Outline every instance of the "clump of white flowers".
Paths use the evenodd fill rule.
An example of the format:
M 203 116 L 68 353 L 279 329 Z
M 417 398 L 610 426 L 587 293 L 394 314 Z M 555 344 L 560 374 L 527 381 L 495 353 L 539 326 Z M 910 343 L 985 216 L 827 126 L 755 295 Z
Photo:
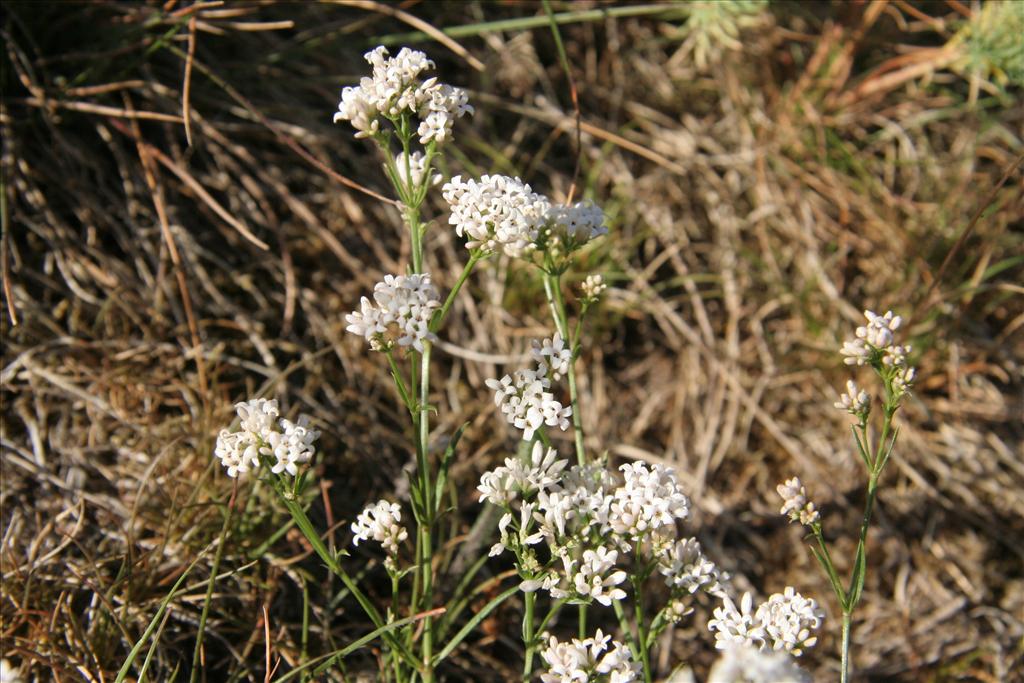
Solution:
M 421 79 L 422 74 L 436 65 L 422 52 L 403 47 L 396 56 L 390 57 L 387 49 L 381 45 L 363 56 L 373 68 L 372 76 L 362 78 L 358 86 L 344 88 L 334 121 L 347 120 L 357 130 L 356 137 L 374 137 L 381 133 L 380 118 L 384 117 L 397 125 L 401 118 L 415 116 L 420 120 L 416 131 L 421 144 L 450 140 L 453 120 L 473 111 L 465 91 L 459 88 L 437 82 L 436 78 Z
M 709 629 L 715 632 L 717 649 L 724 649 L 735 643 L 755 647 L 763 651 L 775 651 L 784 650 L 795 656 L 800 656 L 804 650 L 818 642 L 814 632 L 821 626 L 824 615 L 813 599 L 803 597 L 791 587 L 787 587 L 784 592 L 774 594 L 754 610 L 752 597 L 749 591 L 743 595 L 739 607 L 728 597 L 724 598 L 722 605 L 714 610 L 713 617 L 708 624 Z
M 394 166 L 399 178 L 403 184 L 418 187 L 426 183 L 432 186 L 439 184 L 442 179 L 441 175 L 431 172 L 428 166 L 428 159 L 422 152 L 416 151 L 407 156 L 403 153 L 396 154 Z
M 602 275 L 598 274 L 592 274 L 587 276 L 581 286 L 584 302 L 591 302 L 596 301 L 605 290 L 607 286 L 604 282 Z
M 570 205 L 554 205 L 548 210 L 546 229 L 542 240 L 552 246 L 556 245 L 566 252 L 573 252 L 597 237 L 607 234 L 608 230 L 604 224 L 604 215 L 600 208 L 591 202 L 585 201 Z
M 811 676 L 798 666 L 792 656 L 782 651 L 765 651 L 749 645 L 738 643 L 727 643 L 722 649 L 721 655 L 710 671 L 707 683 L 811 683 Z
M 358 546 L 360 541 L 372 540 L 380 543 L 387 555 L 387 566 L 391 571 L 397 568 L 395 559 L 399 550 L 399 544 L 405 541 L 408 537 L 407 530 L 401 524 L 401 509 L 398 503 L 391 503 L 383 499 L 366 507 L 351 526 L 354 533 L 352 544 Z
M 528 441 L 532 439 L 537 430 L 545 426 L 556 427 L 564 431 L 571 426 L 572 406 L 565 406 L 555 398 L 551 391 L 553 379 L 557 380 L 568 371 L 572 355 L 570 350 L 566 348 L 560 336 L 556 334 L 553 339 L 533 342 L 533 357 L 536 362 L 536 367 L 517 370 L 513 375 L 506 375 L 500 379 L 486 379 L 485 385 L 495 392 L 494 402 L 510 424 L 523 431 L 523 439 Z
M 879 361 L 888 366 L 902 366 L 906 364 L 906 355 L 912 350 L 910 345 L 897 345 L 895 335 L 902 322 L 902 318 L 889 311 L 880 316 L 869 310 L 865 310 L 864 314 L 867 320 L 867 325 L 856 327 L 854 339 L 845 341 L 839 353 L 847 357 L 844 362 L 848 365 L 869 365 Z
M 834 403 L 835 407 L 860 418 L 865 418 L 870 409 L 870 398 L 867 392 L 859 389 L 856 383 L 852 380 L 848 380 L 846 384 L 847 392 L 840 396 L 840 401 Z
M 644 565 L 633 569 L 642 583 L 657 569 L 664 577 L 669 590 L 668 601 L 657 620 L 661 628 L 688 614 L 691 597 L 698 591 L 724 597 L 720 573 L 702 551 L 697 539 L 679 537 L 676 523 L 689 517 L 689 501 L 681 490 L 671 468 L 636 461 L 620 466 L 621 480 L 598 463 L 566 468 L 566 460 L 557 460 L 554 449 L 545 449 L 539 442 L 534 445 L 529 463 L 514 457 L 480 478 L 481 501 L 496 504 L 506 511 L 498 525 L 502 540 L 491 549 L 491 556 L 511 550 L 522 581 L 519 587 L 526 592 L 545 590 L 555 599 L 567 598 L 607 606 L 628 596 L 621 586 L 628 578 L 629 557 Z M 543 553 L 535 549 L 541 542 L 547 547 Z
M 423 343 L 436 341 L 437 337 L 430 329 L 431 319 L 441 304 L 429 274 L 386 275 L 384 280 L 375 286 L 372 301 L 362 296 L 360 310 L 346 315 L 347 331 L 364 337 L 375 351 L 390 351 L 396 344 L 401 347 L 411 346 L 418 351 L 423 352 Z
M 285 472 L 292 476 L 297 476 L 299 465 L 310 461 L 315 452 L 313 444 L 320 435 L 319 431 L 310 428 L 309 416 L 301 415 L 296 423 L 284 418 L 278 419 L 279 411 L 277 400 L 255 399 L 235 405 L 241 428 L 234 432 L 224 429 L 218 436 L 214 453 L 227 469 L 227 474 L 233 478 L 259 468 L 261 463 L 261 455 L 271 459 L 271 470 L 274 474 Z
M 628 683 L 638 679 L 640 672 L 639 663 L 633 661 L 630 651 L 620 642 L 612 640 L 599 629 L 593 637 L 582 640 L 574 638 L 571 642 L 560 642 L 554 635 L 547 638 L 547 647 L 540 652 L 541 656 L 548 669 L 541 676 L 542 683 Z
M 819 514 L 813 502 L 807 499 L 806 491 L 799 478 L 794 477 L 777 486 L 777 490 L 784 502 L 781 513 L 788 516 L 792 522 L 798 521 L 802 524 L 809 525 L 816 523 L 819 518 Z
M 532 191 L 531 187 L 518 178 L 498 175 L 484 175 L 477 181 L 456 176 L 443 186 L 442 194 L 450 208 L 449 222 L 460 236 L 468 237 L 467 248 L 482 250 L 489 253 L 500 251 L 511 257 L 519 257 L 532 248 L 547 219 L 551 204 L 545 197 Z

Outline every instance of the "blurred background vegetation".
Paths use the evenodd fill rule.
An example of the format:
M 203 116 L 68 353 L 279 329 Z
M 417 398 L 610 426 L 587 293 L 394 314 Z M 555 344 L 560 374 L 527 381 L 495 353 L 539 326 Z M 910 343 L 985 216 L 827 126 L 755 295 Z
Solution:
M 216 432 L 232 420 L 232 403 L 258 395 L 282 399 L 284 412 L 310 412 L 324 433 L 313 516 L 340 548 L 349 543 L 348 524 L 367 499 L 402 496 L 410 443 L 386 371 L 344 328 L 343 317 L 385 272 L 400 272 L 409 252 L 395 207 L 370 195 L 388 187 L 373 148 L 331 121 L 341 90 L 366 71 L 362 53 L 379 44 L 423 48 L 437 63 L 441 80 L 469 88 L 476 115 L 459 121 L 445 172 L 518 174 L 542 192 L 564 200 L 580 158 L 579 192 L 604 207 L 612 233 L 585 256 L 584 265 L 611 283 L 582 360 L 583 417 L 592 451 L 673 464 L 694 499 L 699 539 L 739 589 L 767 594 L 792 584 L 835 614 L 828 587 L 795 529 L 779 515 L 775 484 L 799 474 L 823 510 L 825 529 L 852 554 L 862 487 L 845 416 L 831 406 L 847 373 L 836 351 L 866 308 L 895 311 L 906 318 L 920 376 L 880 498 L 861 622 L 855 625 L 855 666 L 865 680 L 1012 680 L 1024 665 L 1024 377 L 1024 175 L 1020 167 L 1024 121 L 1024 2 L 943 1 L 614 3 L 551 2 L 572 77 L 561 64 L 548 15 L 539 2 L 98 2 L 6 2 L 2 11 L 2 253 L 3 307 L 0 651 L 28 680 L 113 681 L 135 643 L 142 643 L 127 679 L 187 680 L 205 604 L 204 680 L 257 681 L 350 642 L 369 630 L 345 592 L 326 573 L 265 490 L 244 485 L 211 600 L 206 592 L 232 485 L 210 457 Z M 549 328 L 540 282 L 516 263 L 496 260 L 474 277 L 444 333 L 437 441 L 470 420 L 452 485 L 464 494 L 447 521 L 454 532 L 469 531 L 481 508 L 470 494 L 478 477 L 516 445 L 482 385 Z M 450 681 L 514 679 L 519 607 L 511 602 L 483 624 L 443 672 Z M 686 661 L 702 676 L 713 656 L 705 605 L 660 643 L 661 674 Z M 451 286 L 465 256 L 435 195 L 427 262 L 441 286 Z M 473 536 L 441 553 L 440 580 L 450 586 L 483 540 Z M 824 681 L 835 677 L 837 623 L 803 661 Z M 372 646 L 345 660 L 345 681 L 376 671 Z M 381 583 L 380 558 L 359 551 L 369 585 Z M 579 147 L 570 82 L 579 94 Z

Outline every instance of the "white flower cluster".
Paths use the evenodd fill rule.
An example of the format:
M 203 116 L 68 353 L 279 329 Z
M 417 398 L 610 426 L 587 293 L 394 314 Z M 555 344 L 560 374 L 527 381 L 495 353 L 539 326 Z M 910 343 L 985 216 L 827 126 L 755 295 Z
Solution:
M 813 599 L 805 598 L 789 586 L 783 593 L 776 593 L 754 610 L 750 592 L 745 593 L 738 608 L 732 600 L 726 597 L 722 605 L 714 610 L 713 618 L 708 624 L 709 629 L 715 633 L 717 649 L 724 649 L 735 643 L 756 647 L 760 650 L 785 651 L 799 657 L 804 650 L 817 642 L 817 636 L 813 634 L 821 625 L 824 615 Z
M 859 389 L 854 380 L 848 380 L 846 384 L 847 392 L 841 395 L 839 402 L 834 403 L 834 406 L 851 414 L 859 417 L 867 414 L 870 408 L 870 398 L 867 392 Z
M 500 541 L 491 548 L 492 556 L 511 549 L 523 580 L 519 586 L 525 591 L 546 590 L 554 599 L 569 598 L 597 602 L 606 606 L 627 596 L 620 586 L 628 575 L 615 565 L 635 549 L 661 571 L 670 590 L 670 619 L 677 620 L 689 612 L 687 598 L 699 590 L 724 597 L 717 568 L 704 556 L 696 539 L 677 539 L 676 523 L 689 515 L 689 503 L 670 468 L 638 462 L 621 465 L 622 481 L 597 464 L 566 468 L 566 460 L 557 460 L 555 451 L 535 443 L 529 464 L 510 457 L 505 465 L 483 475 L 479 487 L 482 502 L 490 502 L 506 509 L 499 525 Z M 543 542 L 547 547 L 547 564 L 541 564 L 533 547 Z
M 362 77 L 359 86 L 344 88 L 334 122 L 347 119 L 357 131 L 356 138 L 377 135 L 380 129 L 380 115 L 394 121 L 404 114 L 416 115 L 420 120 L 417 131 L 420 143 L 425 145 L 432 141 L 441 143 L 450 138 L 454 120 L 472 111 L 465 90 L 436 82 L 437 78 L 419 79 L 423 72 L 434 68 L 434 63 L 422 52 L 403 47 L 395 57 L 389 57 L 387 49 L 381 46 L 363 55 L 373 69 L 372 77 Z
M 707 683 L 811 683 L 811 676 L 798 666 L 792 656 L 785 652 L 777 651 L 765 652 L 748 645 L 737 643 L 728 643 L 723 649 L 722 654 L 710 671 Z
M 440 300 L 428 274 L 414 274 L 406 276 L 386 275 L 384 281 L 375 285 L 372 303 L 367 297 L 361 297 L 361 309 L 346 316 L 347 331 L 365 337 L 373 350 L 384 351 L 392 349 L 396 343 L 402 347 L 411 346 L 422 353 L 424 341 L 436 341 L 436 335 L 429 330 L 429 323 L 434 313 L 440 306 Z
M 591 202 L 585 201 L 570 206 L 560 205 L 552 206 L 548 213 L 548 223 L 550 230 L 550 237 L 557 238 L 567 251 L 572 251 L 582 246 L 594 238 L 607 234 L 608 230 L 604 223 L 604 215 L 601 209 Z
M 594 637 L 581 640 L 575 638 L 570 642 L 561 642 L 554 636 L 548 636 L 548 646 L 540 652 L 541 657 L 547 666 L 547 671 L 540 676 L 543 683 L 627 683 L 637 680 L 640 674 L 640 664 L 633 661 L 629 649 L 618 641 L 612 641 L 609 646 L 610 637 L 598 630 Z
M 911 347 L 895 344 L 895 333 L 902 323 L 901 317 L 893 315 L 892 311 L 888 311 L 881 317 L 868 309 L 863 312 L 868 324 L 856 328 L 854 339 L 845 341 L 839 352 L 846 357 L 844 361 L 847 365 L 863 365 L 873 363 L 875 358 L 880 358 L 884 366 L 904 366 L 906 362 L 906 355 L 911 351 Z
M 581 290 L 585 299 L 593 300 L 597 300 L 607 287 L 603 280 L 603 277 L 599 274 L 593 274 L 587 276 L 581 286 Z
M 458 235 L 469 237 L 466 247 L 491 252 L 500 251 L 511 257 L 521 257 L 541 245 L 564 252 L 572 252 L 596 237 L 607 234 L 602 211 L 591 202 L 582 202 L 569 206 L 555 205 L 546 197 L 533 191 L 530 186 L 518 178 L 498 175 L 484 175 L 478 181 L 457 176 L 443 186 L 442 193 L 451 208 L 449 223 L 454 226 Z
M 313 444 L 320 435 L 319 431 L 309 428 L 309 416 L 301 415 L 296 423 L 284 418 L 278 419 L 279 411 L 277 400 L 254 399 L 250 401 L 236 404 L 237 415 L 240 419 L 240 430 L 234 432 L 224 429 L 219 433 L 215 448 L 215 455 L 227 469 L 227 474 L 233 478 L 259 468 L 261 455 L 273 457 L 272 473 L 286 472 L 295 477 L 298 472 L 298 465 L 309 462 L 315 452 Z
M 531 187 L 517 178 L 498 175 L 484 175 L 477 181 L 456 176 L 443 186 L 442 194 L 450 208 L 449 223 L 454 226 L 458 235 L 468 237 L 467 247 L 471 249 L 479 248 L 487 252 L 501 251 L 511 257 L 519 257 L 532 247 L 547 219 L 550 204 L 546 198 L 532 191 Z
M 408 538 L 407 530 L 401 525 L 401 509 L 398 503 L 390 503 L 383 499 L 366 507 L 351 526 L 354 533 L 353 544 L 358 546 L 359 542 L 371 539 L 381 544 L 386 553 L 392 557 L 398 554 L 399 544 Z
M 535 368 L 518 369 L 513 376 L 506 375 L 499 379 L 486 379 L 485 385 L 495 392 L 494 401 L 508 422 L 517 428 L 523 430 L 523 440 L 531 440 L 538 429 L 545 425 L 566 431 L 571 425 L 572 407 L 557 401 L 551 391 L 552 379 L 558 380 L 568 370 L 572 355 L 571 350 L 566 348 L 560 336 L 556 334 L 552 340 L 534 341 L 532 355 L 537 364 Z
M 797 521 L 805 525 L 810 525 L 818 521 L 819 514 L 813 502 L 807 499 L 806 491 L 799 478 L 794 477 L 777 486 L 777 491 L 784 501 L 780 513 L 787 516 L 793 521 Z
M 531 354 L 538 365 L 537 372 L 542 375 L 549 375 L 552 380 L 559 381 L 562 376 L 567 374 L 572 360 L 572 351 L 566 345 L 560 334 L 556 333 L 552 339 L 536 340 L 531 341 Z

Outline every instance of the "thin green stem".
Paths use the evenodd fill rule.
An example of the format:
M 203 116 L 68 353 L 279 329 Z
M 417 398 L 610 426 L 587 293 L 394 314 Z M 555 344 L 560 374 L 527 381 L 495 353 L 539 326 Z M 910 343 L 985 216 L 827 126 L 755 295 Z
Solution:
M 390 624 L 399 617 L 399 602 L 400 578 L 398 573 L 395 571 L 391 573 L 392 604 L 389 622 Z M 401 661 L 396 652 L 392 652 L 391 655 L 394 675 L 396 683 L 401 683 L 402 679 L 402 672 Z
M 395 360 L 392 351 L 388 350 L 385 354 L 388 360 L 394 382 L 406 408 L 412 415 L 415 410 L 414 405 L 400 369 Z
M 211 570 L 211 575 L 208 583 L 198 628 L 196 644 L 194 650 L 190 683 L 196 681 L 199 673 L 199 668 L 202 652 L 203 637 L 211 603 L 214 587 L 223 555 L 232 518 L 238 486 L 236 479 L 228 504 L 219 538 L 219 542 Z
M 583 430 L 575 367 L 577 349 L 570 335 L 565 301 L 561 291 L 560 275 L 555 274 L 545 271 L 544 276 L 545 292 L 555 320 L 557 330 L 565 343 L 570 345 L 572 356 L 568 368 L 567 377 L 570 393 L 574 434 L 574 441 L 578 464 L 582 466 L 586 463 L 586 458 L 583 440 Z
M 849 660 L 850 642 L 851 624 L 852 616 L 850 612 L 844 612 L 842 619 L 842 635 L 841 658 L 841 683 L 848 683 L 849 679 Z
M 587 628 L 587 611 L 588 605 L 584 604 L 580 604 L 578 607 L 578 636 L 581 640 L 586 638 Z
M 643 669 L 645 683 L 652 683 L 653 679 L 653 673 L 651 669 L 649 650 L 648 633 L 648 627 L 645 617 L 642 585 L 643 579 L 638 579 L 634 577 L 633 584 L 635 599 L 635 613 L 638 633 L 637 640 L 640 647 L 640 659 Z
M 432 532 L 434 513 L 432 478 L 428 459 L 429 431 L 429 392 L 431 344 L 425 341 L 420 363 L 421 372 L 418 429 L 418 450 L 421 454 L 420 477 L 424 507 L 424 518 L 420 524 L 423 554 L 422 564 L 423 588 L 421 611 L 429 611 L 432 607 L 433 594 L 432 571 Z M 433 656 L 433 618 L 427 617 L 424 621 L 422 648 L 423 674 L 425 683 L 433 680 L 432 662 Z

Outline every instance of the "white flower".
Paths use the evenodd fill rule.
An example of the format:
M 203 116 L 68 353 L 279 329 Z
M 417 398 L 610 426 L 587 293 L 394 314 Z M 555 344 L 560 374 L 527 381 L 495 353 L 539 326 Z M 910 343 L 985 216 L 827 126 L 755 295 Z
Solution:
M 381 544 L 386 553 L 390 556 L 398 555 L 399 544 L 408 538 L 407 530 L 401 525 L 401 509 L 398 503 L 390 503 L 386 500 L 381 500 L 366 507 L 351 526 L 354 533 L 353 545 L 358 545 L 360 541 L 371 539 Z
M 866 414 L 870 407 L 870 398 L 866 391 L 859 390 L 856 384 L 853 380 L 848 380 L 846 384 L 847 389 L 847 393 L 840 396 L 840 401 L 833 404 L 837 408 L 846 411 L 853 415 L 858 416 Z
M 713 610 L 713 617 L 708 624 L 708 629 L 715 633 L 717 649 L 725 649 L 732 643 L 736 643 L 759 646 L 763 645 L 765 635 L 763 626 L 755 617 L 753 611 L 753 599 L 750 593 L 746 592 L 743 596 L 738 609 L 730 597 L 724 597 L 721 605 Z
M 687 518 L 689 511 L 689 501 L 679 486 L 672 468 L 657 464 L 648 469 L 645 463 L 637 461 L 622 465 L 619 469 L 623 472 L 625 481 L 613 494 L 608 515 L 608 524 L 616 533 L 637 541 L 663 528 L 670 528 L 674 534 L 675 520 Z
M 659 556 L 659 572 L 665 576 L 665 584 L 692 594 L 699 590 L 703 590 L 713 595 L 724 597 L 724 592 L 720 582 L 720 576 L 717 567 L 703 553 L 699 543 L 695 538 L 679 539 L 665 552 Z
M 560 334 L 556 333 L 552 339 L 544 339 L 543 341 L 533 340 L 531 344 L 531 353 L 534 359 L 538 364 L 538 374 L 545 375 L 550 374 L 552 380 L 556 381 L 568 373 L 572 359 L 572 352 L 566 345 Z
M 440 308 L 440 300 L 428 274 L 414 274 L 406 276 L 386 275 L 384 280 L 374 287 L 374 302 L 362 297 L 360 310 L 346 315 L 347 331 L 365 337 L 373 350 L 386 351 L 394 347 L 395 343 L 402 347 L 411 346 L 421 353 L 424 349 L 423 342 L 437 340 L 436 335 L 429 330 L 430 321 L 435 311 Z
M 477 181 L 457 176 L 443 186 L 442 193 L 451 210 L 449 221 L 458 235 L 469 237 L 466 246 L 471 249 L 479 248 L 489 252 L 501 251 L 510 257 L 518 257 L 533 247 L 540 230 L 544 226 L 550 206 L 546 198 L 536 193 L 518 178 L 484 175 Z
M 799 667 L 791 656 L 784 652 L 764 652 L 752 646 L 731 642 L 724 647 L 721 655 L 712 668 L 706 683 L 811 683 L 811 676 Z
M 20 669 L 11 664 L 6 658 L 0 659 L 0 683 L 23 683 L 24 679 L 21 674 Z
M 572 411 L 571 406 L 563 406 L 549 390 L 550 384 L 548 378 L 531 369 L 522 369 L 515 372 L 515 380 L 506 374 L 501 380 L 489 379 L 484 383 L 495 392 L 495 402 L 505 416 L 507 421 L 524 432 L 523 440 L 531 440 L 536 430 L 545 425 L 558 428 L 564 431 L 569 428 Z
M 594 637 L 583 640 L 574 639 L 570 642 L 561 642 L 554 636 L 548 636 L 548 646 L 539 653 L 547 666 L 547 671 L 541 674 L 542 683 L 576 683 L 598 681 L 607 681 L 611 683 L 628 683 L 637 679 L 640 671 L 640 665 L 632 660 L 631 652 L 619 641 L 612 641 L 609 648 L 610 637 L 598 630 Z
M 909 392 L 916 375 L 916 369 L 912 367 L 907 367 L 897 370 L 892 379 L 892 384 L 896 399 L 901 398 Z
M 400 180 L 404 185 L 409 185 L 409 180 L 408 175 L 411 173 L 413 187 L 419 187 L 423 185 L 424 181 L 424 175 L 426 171 L 426 158 L 424 154 L 418 151 L 410 153 L 407 159 L 404 153 L 397 154 L 395 158 L 395 166 Z M 430 185 L 436 185 L 440 183 L 442 179 L 441 175 L 432 172 L 427 182 Z
M 260 455 L 273 456 L 278 460 L 271 468 L 274 473 L 286 471 L 294 477 L 298 472 L 298 464 L 309 462 L 315 452 L 313 444 L 321 433 L 309 428 L 309 416 L 301 415 L 296 423 L 286 419 L 277 419 L 279 408 L 276 400 L 256 399 L 236 404 L 241 430 L 234 432 L 225 429 L 219 433 L 214 453 L 227 469 L 227 473 L 232 479 L 260 467 Z
M 736 644 L 756 647 L 761 650 L 785 650 L 795 656 L 800 656 L 805 648 L 813 646 L 818 638 L 812 633 L 820 627 L 824 615 L 813 599 L 805 598 L 788 586 L 783 593 L 774 594 L 753 612 L 752 607 L 752 598 L 749 592 L 743 595 L 739 610 L 729 597 L 724 598 L 722 605 L 714 610 L 714 617 L 707 626 L 716 634 L 716 647 L 721 650 Z
M 621 570 L 612 571 L 618 555 L 617 551 L 599 547 L 595 550 L 589 550 L 584 551 L 581 563 L 572 580 L 574 590 L 577 595 L 583 598 L 591 598 L 608 607 L 612 600 L 620 600 L 626 597 L 626 592 L 619 588 L 608 588 L 616 586 L 626 580 L 627 574 Z
M 774 650 L 785 650 L 796 656 L 800 656 L 805 648 L 811 647 L 818 641 L 814 633 L 821 625 L 824 615 L 813 599 L 803 597 L 791 587 L 786 587 L 783 593 L 776 593 L 759 606 L 755 614 L 755 619 L 761 623 L 764 630 L 765 638 Z
M 396 56 L 390 58 L 387 49 L 381 46 L 365 54 L 366 61 L 373 67 L 372 76 L 362 78 L 358 86 L 344 88 L 334 122 L 348 120 L 357 131 L 356 138 L 374 136 L 380 129 L 380 115 L 394 120 L 404 114 L 419 116 L 421 120 L 417 131 L 422 145 L 432 141 L 440 143 L 450 138 L 453 120 L 473 111 L 464 90 L 436 82 L 435 77 L 420 81 L 423 72 L 434 68 L 434 63 L 422 52 L 403 47 Z
M 604 225 L 604 215 L 600 208 L 591 202 L 587 201 L 577 203 L 571 206 L 557 205 L 551 207 L 548 212 L 548 221 L 552 236 L 557 237 L 568 252 L 580 247 L 596 237 L 607 234 L 608 230 Z
M 863 365 L 873 362 L 873 359 L 880 359 L 884 366 L 902 366 L 906 364 L 906 355 L 912 350 L 909 345 L 903 346 L 895 343 L 895 333 L 902 323 L 901 316 L 895 316 L 890 310 L 881 316 L 865 309 L 866 325 L 856 328 L 854 339 L 845 341 L 839 352 L 846 357 L 844 362 L 849 365 Z
M 587 276 L 581 285 L 581 289 L 585 299 L 594 300 L 598 299 L 607 286 L 603 281 L 603 277 L 599 274 L 593 274 Z
M 819 519 L 819 514 L 813 503 L 807 500 L 806 491 L 799 478 L 794 477 L 777 486 L 777 491 L 784 501 L 783 506 L 780 510 L 781 514 L 789 516 L 791 521 L 798 521 L 806 526 L 812 524 Z

